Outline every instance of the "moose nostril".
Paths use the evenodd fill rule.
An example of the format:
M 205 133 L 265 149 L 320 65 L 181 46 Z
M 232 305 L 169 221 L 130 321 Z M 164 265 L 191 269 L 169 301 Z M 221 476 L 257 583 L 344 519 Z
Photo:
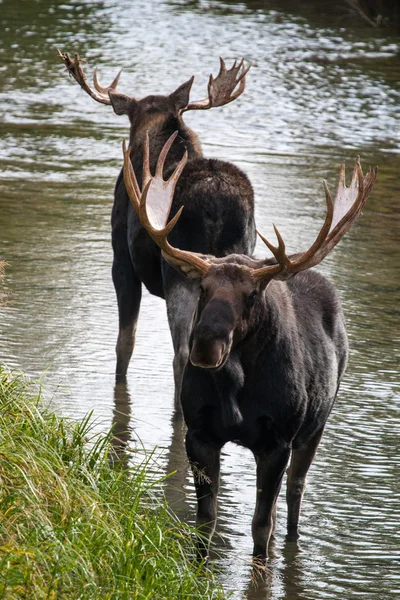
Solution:
M 190 362 L 195 366 L 206 368 L 214 368 L 220 366 L 224 358 L 227 345 L 225 342 L 217 341 L 213 341 L 208 343 L 194 343 L 190 356 Z

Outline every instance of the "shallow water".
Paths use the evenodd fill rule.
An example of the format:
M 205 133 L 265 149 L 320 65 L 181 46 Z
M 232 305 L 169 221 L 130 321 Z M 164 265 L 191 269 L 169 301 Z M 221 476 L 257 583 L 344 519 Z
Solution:
M 64 72 L 55 50 L 77 51 L 88 60 L 88 72 L 98 65 L 102 82 L 107 83 L 122 65 L 121 90 L 141 98 L 150 93 L 168 93 L 195 73 L 194 98 L 204 97 L 209 72 L 217 72 L 219 54 L 229 60 L 242 56 L 253 63 L 244 96 L 227 107 L 187 115 L 186 122 L 198 132 L 206 155 L 232 160 L 248 173 L 256 192 L 258 228 L 269 237 L 275 221 L 292 251 L 303 249 L 312 241 L 324 216 L 323 176 L 333 189 L 342 159 L 351 164 L 359 153 L 364 166 L 379 164 L 379 178 L 361 220 L 319 268 L 335 282 L 342 295 L 351 344 L 351 359 L 339 396 L 311 472 L 302 511 L 301 536 L 298 546 L 285 541 L 285 503 L 282 495 L 272 560 L 263 579 L 251 573 L 251 520 L 255 497 L 255 470 L 251 453 L 228 444 L 223 457 L 216 561 L 225 587 L 236 598 L 285 600 L 361 598 L 384 600 L 400 596 L 399 480 L 398 289 L 399 257 L 395 254 L 399 228 L 400 40 L 390 29 L 374 30 L 344 20 L 321 17 L 310 3 L 298 13 L 294 2 L 178 2 L 136 1 L 72 2 L 3 0 L 0 4 L 0 113 L 2 117 L 0 144 L 0 254 L 9 264 L 4 287 L 8 300 L 0 315 L 0 360 L 35 377 L 42 375 L 52 403 L 60 413 L 79 418 L 93 409 L 98 429 L 107 429 L 114 420 L 121 431 L 128 429 L 131 446 L 157 447 L 160 473 L 177 470 L 167 494 L 171 503 L 185 518 L 194 519 L 194 494 L 182 445 L 183 429 L 172 421 L 172 350 L 163 302 L 144 293 L 135 350 L 129 372 L 128 389 L 114 384 L 117 313 L 111 277 L 110 217 L 114 182 L 121 165 L 121 140 L 128 135 L 128 123 L 109 108 L 94 103 Z M 261 245 L 257 255 L 266 255 Z

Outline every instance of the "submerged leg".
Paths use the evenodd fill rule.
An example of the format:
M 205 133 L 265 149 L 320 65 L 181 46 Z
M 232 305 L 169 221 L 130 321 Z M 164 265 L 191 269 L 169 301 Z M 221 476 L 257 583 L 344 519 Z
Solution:
M 277 519 L 277 500 L 276 500 L 272 510 L 272 515 L 271 530 L 271 534 L 270 539 L 275 536 L 275 532 Z M 277 493 L 277 498 L 278 498 L 280 490 L 280 487 Z
M 208 556 L 209 545 L 216 526 L 217 510 L 217 497 L 219 484 L 220 458 L 221 447 L 216 446 L 189 428 L 186 438 L 186 448 L 188 457 L 191 464 L 197 496 L 197 506 L 196 525 L 201 532 L 201 536 L 198 541 L 198 549 L 201 556 L 204 557 Z
M 276 503 L 281 485 L 283 476 L 290 456 L 290 448 L 285 446 L 268 453 L 261 453 L 256 455 L 257 467 L 257 487 L 256 506 L 253 518 L 252 525 L 253 543 L 254 541 L 253 556 L 261 558 L 265 558 L 268 553 L 268 545 L 274 526 L 274 517 L 276 509 Z
M 322 428 L 308 443 L 301 448 L 293 450 L 290 465 L 287 471 L 287 488 L 286 497 L 288 509 L 287 528 L 289 536 L 296 538 L 298 534 L 298 527 L 300 511 L 302 499 L 306 484 L 306 477 L 322 436 L 323 430 Z

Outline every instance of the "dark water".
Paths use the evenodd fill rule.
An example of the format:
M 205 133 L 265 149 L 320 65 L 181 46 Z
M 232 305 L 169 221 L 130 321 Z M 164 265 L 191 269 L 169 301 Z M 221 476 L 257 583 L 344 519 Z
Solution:
M 364 166 L 379 164 L 380 176 L 362 218 L 320 268 L 340 288 L 351 341 L 351 362 L 310 476 L 302 513 L 302 534 L 298 547 L 285 542 L 285 504 L 282 496 L 273 556 L 263 580 L 252 574 L 250 526 L 255 497 L 254 463 L 251 454 L 232 445 L 225 448 L 220 492 L 217 564 L 226 590 L 233 590 L 233 598 L 288 600 L 356 599 L 383 600 L 400 597 L 399 385 L 398 368 L 399 257 L 398 253 L 400 138 L 400 39 L 389 29 L 376 30 L 319 14 L 317 1 L 298 8 L 294 2 L 178 2 L 136 1 L 72 2 L 4 0 L 0 2 L 0 161 L 0 255 L 9 262 L 4 290 L 10 295 L 0 317 L 0 360 L 35 377 L 41 375 L 58 412 L 78 418 L 94 409 L 98 429 L 108 429 L 113 419 L 121 430 L 128 428 L 131 446 L 157 447 L 159 474 L 176 469 L 168 495 L 174 507 L 191 520 L 194 513 L 193 491 L 182 446 L 183 430 L 171 422 L 173 389 L 171 362 L 172 352 L 163 302 L 146 294 L 142 304 L 135 354 L 129 372 L 129 389 L 114 386 L 114 351 L 118 317 L 111 280 L 110 220 L 113 186 L 121 164 L 121 140 L 128 135 L 128 123 L 109 108 L 94 103 L 64 72 L 55 50 L 77 51 L 88 60 L 88 71 L 98 64 L 102 83 L 108 83 L 120 66 L 124 68 L 119 89 L 140 98 L 150 93 L 168 93 L 195 73 L 194 99 L 204 97 L 208 74 L 218 68 L 218 55 L 231 59 L 242 56 L 253 63 L 244 96 L 225 108 L 187 115 L 186 122 L 198 132 L 206 154 L 234 161 L 249 174 L 256 191 L 258 228 L 269 237 L 275 221 L 292 251 L 303 249 L 314 239 L 324 215 L 323 176 L 334 189 L 340 162 L 346 159 L 350 167 L 358 153 Z

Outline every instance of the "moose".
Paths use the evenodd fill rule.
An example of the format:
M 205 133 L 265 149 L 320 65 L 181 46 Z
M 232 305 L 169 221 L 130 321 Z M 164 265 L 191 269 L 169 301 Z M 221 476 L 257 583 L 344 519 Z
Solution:
M 324 181 L 327 210 L 325 221 L 313 244 L 304 252 L 287 256 L 283 238 L 274 225 L 279 245 L 275 246 L 259 234 L 274 257 L 264 260 L 255 259 L 237 252 L 221 258 L 176 248 L 167 238 L 183 217 L 186 207 L 182 207 L 168 223 L 175 188 L 188 157 L 186 152 L 168 180 L 163 180 L 164 162 L 177 133 L 176 131 L 161 150 L 154 178 L 148 168 L 149 142 L 147 137 L 141 192 L 130 159 L 131 151 L 124 146 L 124 178 L 129 197 L 142 225 L 160 248 L 167 262 L 190 279 L 200 280 L 201 289 L 190 338 L 190 357 L 184 373 L 181 396 L 183 412 L 187 427 L 186 450 L 193 472 L 198 504 L 196 521 L 201 533 L 198 550 L 206 557 L 215 527 L 221 449 L 229 440 L 250 449 L 255 456 L 257 471 L 257 495 L 252 527 L 254 556 L 265 560 L 276 519 L 276 503 L 285 471 L 289 463 L 286 496 L 288 509 L 287 526 L 289 535 L 297 537 L 300 509 L 307 475 L 333 405 L 347 363 L 348 345 L 343 314 L 338 294 L 332 284 L 319 273 L 310 269 L 321 262 L 350 228 L 361 212 L 377 176 L 377 169 L 371 170 L 364 176 L 357 156 L 350 188 L 345 185 L 345 165 L 341 167 L 336 197 L 333 201 Z
M 130 147 L 132 166 L 140 187 L 143 168 L 154 170 L 161 149 L 174 131 L 179 131 L 164 167 L 164 176 L 171 174 L 187 150 L 188 160 L 175 191 L 171 214 L 176 213 L 183 204 L 186 211 L 173 233 L 173 243 L 179 248 L 221 257 L 233 253 L 252 254 L 256 240 L 253 188 L 246 175 L 232 163 L 204 158 L 197 135 L 183 122 L 183 113 L 192 110 L 205 110 L 225 105 L 239 97 L 245 89 L 245 79 L 250 66 L 245 66 L 243 59 L 228 69 L 221 58 L 219 73 L 215 78 L 210 74 L 207 98 L 199 101 L 188 102 L 194 76 L 167 96 L 151 95 L 139 100 L 116 91 L 121 71 L 108 88 L 101 87 L 95 69 L 93 77 L 93 87 L 89 86 L 81 64 L 82 60 L 77 54 L 74 58 L 59 51 L 59 55 L 70 73 L 85 91 L 97 102 L 112 106 L 117 115 L 128 115 L 130 122 Z M 114 204 L 112 212 L 112 244 L 114 253 L 112 275 L 118 303 L 119 331 L 116 348 L 116 376 L 120 381 L 125 379 L 130 359 L 133 351 L 143 283 L 150 293 L 166 300 L 168 318 L 174 349 L 175 409 L 180 412 L 180 394 L 183 372 L 189 356 L 189 333 L 199 293 L 199 282 L 184 277 L 162 258 L 160 249 L 141 225 L 137 215 L 130 204 L 121 170 L 116 183 Z M 148 165 L 143 165 L 143 150 L 147 130 L 151 140 L 151 151 Z

